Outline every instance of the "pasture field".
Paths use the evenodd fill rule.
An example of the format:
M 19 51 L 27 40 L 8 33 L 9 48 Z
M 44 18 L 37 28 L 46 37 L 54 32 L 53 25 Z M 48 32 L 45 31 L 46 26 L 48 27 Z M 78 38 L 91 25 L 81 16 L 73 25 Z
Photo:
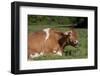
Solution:
M 77 48 L 75 48 L 71 46 L 66 46 L 66 48 L 64 50 L 63 56 L 53 55 L 53 54 L 41 56 L 39 57 L 37 57 L 31 60 L 48 60 L 63 59 L 75 59 L 88 58 L 88 34 L 87 30 L 88 32 L 87 28 L 75 28 L 76 32 L 77 30 L 78 36 L 79 44 Z M 49 25 L 28 25 L 28 33 L 33 32 L 44 29 L 45 28 L 53 28 L 57 29 L 61 31 L 68 31 L 69 29 L 69 27 L 63 27 L 66 25 L 51 25 L 53 26 Z

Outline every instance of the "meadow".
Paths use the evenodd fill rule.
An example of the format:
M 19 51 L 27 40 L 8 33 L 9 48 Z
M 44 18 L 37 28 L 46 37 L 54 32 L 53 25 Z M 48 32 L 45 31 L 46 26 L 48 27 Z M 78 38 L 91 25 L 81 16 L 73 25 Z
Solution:
M 71 46 L 67 46 L 65 47 L 63 55 L 61 56 L 51 54 L 37 57 L 32 59 L 33 60 L 49 60 L 64 59 L 77 59 L 88 58 L 88 34 L 87 30 L 88 32 L 87 28 L 75 28 L 76 32 L 77 30 L 78 36 L 79 44 L 77 48 Z M 51 24 L 43 22 L 45 23 L 42 22 L 44 21 L 41 21 L 42 23 L 37 24 L 36 22 L 35 24 L 33 23 L 34 24 L 30 23 L 32 22 L 28 23 L 28 33 L 37 31 L 41 30 L 45 28 L 53 28 L 57 29 L 61 31 L 69 31 L 70 28 L 66 26 L 70 23 L 67 23 L 70 21 L 66 21 L 68 22 L 63 24 L 58 24 L 56 20 L 56 22 Z M 31 21 L 29 18 L 27 19 L 30 21 Z M 74 17 L 74 21 L 75 23 L 75 19 Z M 70 22 L 71 24 L 71 21 Z

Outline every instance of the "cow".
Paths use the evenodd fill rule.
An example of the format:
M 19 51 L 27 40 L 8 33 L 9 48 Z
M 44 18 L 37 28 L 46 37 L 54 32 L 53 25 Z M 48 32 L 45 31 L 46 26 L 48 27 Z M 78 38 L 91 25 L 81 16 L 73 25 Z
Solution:
M 40 56 L 46 54 L 51 54 L 49 53 L 56 54 L 62 56 L 62 54 L 64 50 L 64 48 L 68 45 L 72 45 L 70 46 L 76 47 L 76 46 L 78 43 L 76 32 L 73 30 L 68 31 L 66 32 L 62 32 L 52 28 L 46 28 L 41 31 L 33 32 L 29 34 L 28 39 L 28 57 L 29 59 L 32 58 Z

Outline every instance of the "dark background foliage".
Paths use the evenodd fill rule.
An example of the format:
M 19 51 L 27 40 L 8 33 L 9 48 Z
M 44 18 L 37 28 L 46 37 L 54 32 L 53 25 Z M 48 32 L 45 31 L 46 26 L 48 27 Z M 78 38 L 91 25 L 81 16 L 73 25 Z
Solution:
M 54 26 L 58 25 L 63 25 L 64 27 L 68 26 L 66 27 L 71 26 L 79 28 L 87 28 L 87 17 L 73 17 L 59 16 L 50 16 L 36 15 L 28 15 L 28 25 L 42 25 L 40 26 L 45 25 L 50 25 L 51 26 L 56 25 Z M 61 27 L 62 27 L 63 26 L 61 26 Z

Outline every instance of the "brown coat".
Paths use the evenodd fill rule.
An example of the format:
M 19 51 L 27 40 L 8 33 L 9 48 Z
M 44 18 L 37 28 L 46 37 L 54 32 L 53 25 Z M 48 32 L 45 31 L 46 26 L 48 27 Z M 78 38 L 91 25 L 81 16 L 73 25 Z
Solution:
M 54 29 L 50 29 L 49 34 L 49 38 L 46 40 L 45 41 L 46 33 L 43 31 L 41 31 L 30 33 L 28 37 L 28 57 L 30 54 L 34 55 L 36 53 L 40 54 L 43 53 L 43 54 L 56 53 L 59 51 L 62 53 L 66 45 L 72 45 L 75 43 L 73 41 L 77 40 L 75 39 L 77 38 L 73 36 L 75 35 L 74 32 L 65 32 L 67 33 L 61 32 L 59 31 Z

